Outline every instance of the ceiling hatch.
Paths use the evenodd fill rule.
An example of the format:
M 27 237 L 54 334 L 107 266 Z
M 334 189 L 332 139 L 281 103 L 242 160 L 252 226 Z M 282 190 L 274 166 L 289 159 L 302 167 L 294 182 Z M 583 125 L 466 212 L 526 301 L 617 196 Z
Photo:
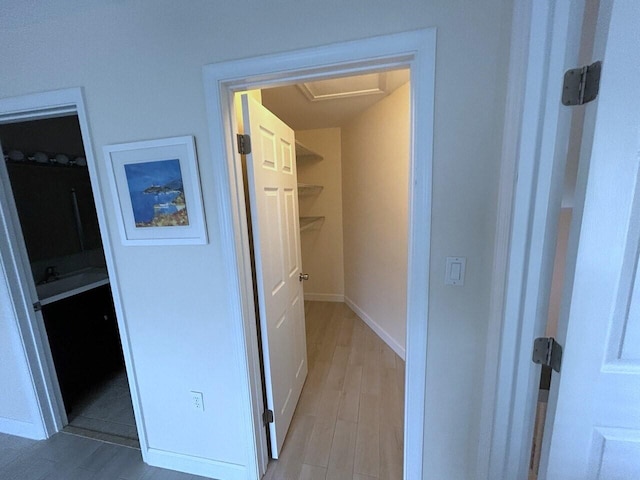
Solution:
M 313 102 L 369 95 L 385 95 L 388 93 L 387 88 L 387 76 L 386 72 L 375 73 L 356 76 L 329 79 L 302 83 L 296 85 L 308 99 Z

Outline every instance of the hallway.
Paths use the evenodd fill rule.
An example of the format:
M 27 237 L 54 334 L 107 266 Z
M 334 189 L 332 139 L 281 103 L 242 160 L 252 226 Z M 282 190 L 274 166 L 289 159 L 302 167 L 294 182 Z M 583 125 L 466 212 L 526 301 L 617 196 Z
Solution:
M 344 303 L 305 302 L 307 345 L 309 373 L 279 460 L 270 463 L 265 480 L 366 480 L 381 479 L 396 480 L 402 478 L 403 448 L 404 362 Z

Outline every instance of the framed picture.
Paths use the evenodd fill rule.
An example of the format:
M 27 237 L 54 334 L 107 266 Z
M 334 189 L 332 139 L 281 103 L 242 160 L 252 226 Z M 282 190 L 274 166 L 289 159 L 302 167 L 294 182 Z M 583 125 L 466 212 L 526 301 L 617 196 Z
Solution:
M 193 135 L 180 137 L 105 146 L 104 151 L 116 209 L 120 218 L 119 226 L 122 240 L 125 245 L 156 245 L 207 244 L 206 229 Z

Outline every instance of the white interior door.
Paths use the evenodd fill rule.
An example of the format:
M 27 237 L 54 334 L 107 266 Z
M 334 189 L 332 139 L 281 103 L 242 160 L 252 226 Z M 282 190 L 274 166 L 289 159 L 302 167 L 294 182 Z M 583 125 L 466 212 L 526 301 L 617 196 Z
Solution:
M 272 410 L 274 418 L 269 427 L 270 431 L 272 458 L 278 458 L 280 452 L 307 375 L 307 364 L 303 290 L 301 278 L 301 261 L 294 131 L 252 98 L 242 94 L 243 119 L 245 131 L 251 138 L 251 152 L 247 156 L 247 165 L 258 293 L 258 301 L 263 351 L 267 402 L 268 409 Z
M 571 235 L 578 235 L 573 286 L 569 305 L 566 338 L 559 331 L 560 343 L 564 343 L 564 359 L 560 374 L 554 377 L 551 390 L 550 409 L 555 406 L 555 414 L 548 417 L 545 430 L 550 447 L 544 454 L 539 477 L 551 480 L 593 479 L 638 480 L 640 476 L 640 187 L 639 179 L 640 127 L 640 82 L 627 80 L 640 77 L 640 62 L 636 53 L 640 50 L 640 2 L 618 1 L 612 2 L 608 32 L 596 38 L 605 46 L 601 86 L 595 118 L 581 227 Z

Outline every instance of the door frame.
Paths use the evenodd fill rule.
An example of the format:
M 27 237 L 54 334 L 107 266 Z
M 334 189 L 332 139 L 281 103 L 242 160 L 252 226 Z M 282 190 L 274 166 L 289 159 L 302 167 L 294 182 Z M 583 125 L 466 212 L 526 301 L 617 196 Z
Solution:
M 37 296 L 18 216 L 10 185 L 3 185 L 0 206 L 0 227 L 4 228 L 0 235 L 0 260 L 9 280 L 10 294 L 16 316 L 17 326 L 30 370 L 30 375 L 37 400 L 39 415 L 43 425 L 42 433 L 45 439 L 61 430 L 68 422 L 52 358 L 42 314 L 34 311 L 33 304 Z M 88 119 L 82 88 L 70 88 L 9 98 L 0 99 L 0 123 L 5 124 L 68 115 L 77 115 L 84 148 L 112 294 L 124 356 L 142 455 L 145 462 L 148 445 L 143 424 L 143 420 L 128 331 L 125 324 L 119 285 L 112 247 L 106 221 L 105 204 L 98 179 L 97 164 L 91 139 Z
M 407 310 L 404 446 L 404 478 L 423 478 L 424 414 L 426 392 L 428 304 L 430 254 L 435 86 L 436 28 L 429 28 L 277 54 L 211 64 L 203 67 L 203 79 L 210 134 L 210 148 L 215 170 L 223 254 L 228 277 L 233 283 L 232 313 L 242 321 L 234 323 L 236 344 L 240 355 L 237 360 L 246 388 L 242 397 L 251 408 L 245 435 L 255 454 L 248 461 L 248 469 L 264 475 L 268 460 L 265 430 L 262 421 L 263 401 L 249 244 L 242 171 L 235 145 L 236 120 L 233 101 L 235 92 L 343 75 L 351 75 L 396 68 L 409 68 L 411 83 L 410 107 L 411 111 L 410 127 L 411 145 Z
M 480 438 L 489 439 L 479 445 L 475 479 L 498 478 L 527 478 L 528 467 L 533 435 L 540 370 L 531 360 L 533 339 L 545 333 L 557 233 L 557 223 L 561 202 L 572 110 L 560 102 L 565 63 L 578 65 L 584 8 L 583 2 L 534 2 L 530 0 L 515 0 L 512 30 L 512 48 L 510 61 L 499 197 L 496 252 L 503 251 L 494 258 L 494 285 L 492 295 L 492 312 L 488 333 Z M 576 229 L 578 215 L 574 215 L 571 229 Z

